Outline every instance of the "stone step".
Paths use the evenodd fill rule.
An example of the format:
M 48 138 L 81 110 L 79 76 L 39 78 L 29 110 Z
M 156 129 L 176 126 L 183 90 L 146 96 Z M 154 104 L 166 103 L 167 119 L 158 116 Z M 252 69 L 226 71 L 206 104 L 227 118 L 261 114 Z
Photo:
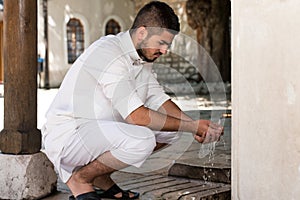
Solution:
M 214 150 L 210 152 L 204 157 L 199 156 L 199 152 L 201 152 L 201 144 L 193 143 L 189 149 L 169 168 L 168 173 L 169 176 L 183 177 L 188 178 L 197 179 L 205 181 L 225 183 L 231 183 L 231 155 L 230 144 L 216 144 Z
M 231 181 L 231 168 L 229 167 L 219 166 L 215 165 L 215 166 L 196 165 L 181 163 L 176 163 L 170 168 L 169 172 L 169 176 L 183 177 L 188 178 L 197 179 L 207 181 L 225 183 L 230 183 Z

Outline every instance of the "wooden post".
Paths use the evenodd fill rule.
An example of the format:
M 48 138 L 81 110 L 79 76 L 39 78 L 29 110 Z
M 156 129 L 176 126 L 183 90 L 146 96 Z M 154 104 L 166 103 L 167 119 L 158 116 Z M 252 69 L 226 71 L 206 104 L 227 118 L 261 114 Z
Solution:
M 37 128 L 37 0 L 8 0 L 4 2 L 4 74 L 5 78 L 4 83 L 4 128 L 0 134 L 0 149 L 2 153 L 17 154 L 35 153 L 40 151 L 41 143 L 41 136 L 40 132 Z

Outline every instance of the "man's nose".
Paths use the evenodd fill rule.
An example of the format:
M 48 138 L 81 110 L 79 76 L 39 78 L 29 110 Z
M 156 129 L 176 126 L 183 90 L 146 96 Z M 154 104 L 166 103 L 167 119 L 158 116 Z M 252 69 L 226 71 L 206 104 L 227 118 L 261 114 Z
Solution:
M 160 53 L 162 54 L 166 54 L 168 52 L 169 46 L 170 45 L 164 44 L 160 46 Z
M 161 54 L 166 54 L 168 50 L 167 48 L 161 48 L 160 51 Z

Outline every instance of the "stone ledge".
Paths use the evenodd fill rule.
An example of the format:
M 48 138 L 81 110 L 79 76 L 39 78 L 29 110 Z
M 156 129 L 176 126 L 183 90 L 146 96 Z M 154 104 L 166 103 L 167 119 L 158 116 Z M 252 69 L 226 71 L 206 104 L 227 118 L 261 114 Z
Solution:
M 57 177 L 52 164 L 48 159 L 44 153 L 40 152 L 39 153 L 27 155 L 16 155 L 0 154 L 0 198 L 3 199 L 39 199 L 51 193 L 56 190 L 56 185 Z
M 211 182 L 226 183 L 231 183 L 231 167 L 219 166 L 199 165 L 195 165 L 183 163 L 175 163 L 169 170 L 168 174 L 171 176 L 182 177 L 195 179 L 207 181 Z

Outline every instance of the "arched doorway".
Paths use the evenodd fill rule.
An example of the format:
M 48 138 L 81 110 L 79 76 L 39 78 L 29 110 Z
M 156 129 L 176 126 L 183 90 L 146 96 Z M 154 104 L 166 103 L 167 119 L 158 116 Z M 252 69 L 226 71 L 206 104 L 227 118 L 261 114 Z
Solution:
M 121 31 L 121 27 L 117 21 L 113 19 L 110 19 L 107 23 L 105 29 L 105 35 L 107 35 L 111 34 L 115 35 Z

